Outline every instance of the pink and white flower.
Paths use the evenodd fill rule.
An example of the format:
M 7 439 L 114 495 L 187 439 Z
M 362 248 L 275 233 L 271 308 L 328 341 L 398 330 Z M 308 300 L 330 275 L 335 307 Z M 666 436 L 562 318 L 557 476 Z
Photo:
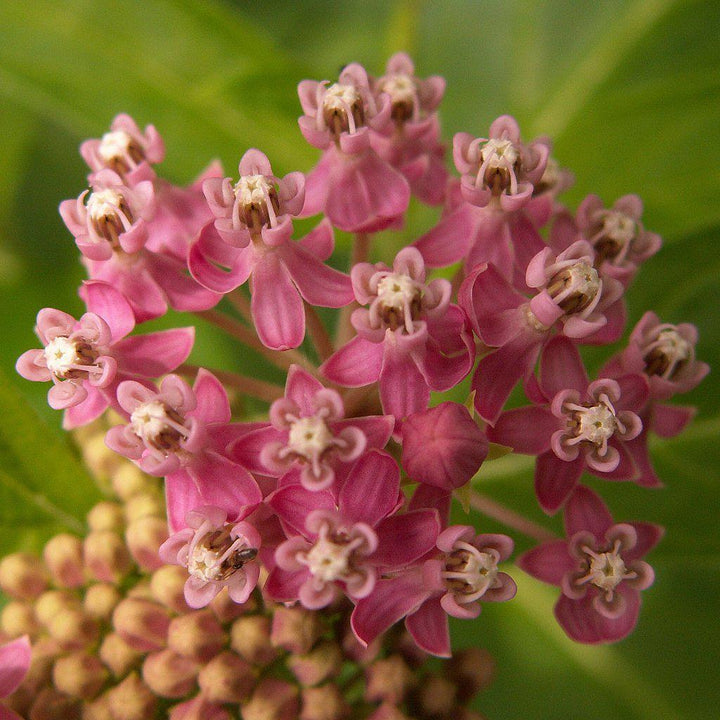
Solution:
M 426 408 L 431 390 L 444 391 L 459 383 L 470 371 L 474 358 L 474 347 L 463 312 L 459 307 L 450 303 L 450 282 L 442 278 L 425 283 L 425 267 L 418 249 L 408 247 L 398 253 L 391 268 L 384 264 L 359 263 L 353 267 L 351 274 L 356 301 L 369 306 L 356 309 L 350 318 L 358 334 L 323 364 L 321 371 L 328 379 L 348 387 L 359 387 L 378 381 L 383 410 L 398 420 Z
M 29 669 L 31 660 L 31 645 L 28 636 L 23 636 L 0 646 L 0 698 L 4 698 L 12 694 L 18 688 Z M 5 720 L 23 720 L 20 716 L 0 704 L 0 719 Z
M 562 593 L 555 607 L 555 617 L 569 637 L 579 642 L 592 644 L 615 642 L 627 636 L 636 626 L 641 602 L 640 591 L 649 587 L 655 578 L 652 567 L 640 559 L 662 538 L 663 528 L 647 523 L 615 523 L 601 499 L 586 487 L 578 486 L 568 501 L 564 517 L 567 539 L 544 543 L 523 554 L 517 561 L 521 568 L 537 579 L 561 587 Z

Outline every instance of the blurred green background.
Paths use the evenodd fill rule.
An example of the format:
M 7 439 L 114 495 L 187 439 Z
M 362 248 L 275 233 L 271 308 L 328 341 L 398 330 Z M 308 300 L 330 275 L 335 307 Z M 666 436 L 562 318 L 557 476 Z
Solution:
M 717 718 L 720 704 L 718 606 L 720 588 L 719 467 L 720 269 L 720 3 L 661 0 L 432 2 L 283 0 L 265 3 L 176 0 L 106 2 L 35 0 L 0 4 L 0 400 L 0 552 L 34 548 L 59 528 L 77 529 L 96 494 L 44 399 L 47 388 L 17 379 L 12 366 L 20 352 L 37 344 L 31 329 L 38 309 L 48 305 L 81 314 L 76 288 L 83 275 L 73 241 L 56 212 L 58 203 L 84 189 L 86 169 L 76 150 L 82 138 L 101 136 L 117 112 L 130 112 L 141 126 L 153 122 L 165 138 L 168 156 L 159 172 L 185 185 L 214 157 L 234 176 L 241 153 L 253 145 L 267 153 L 277 174 L 311 167 L 318 153 L 304 143 L 298 130 L 296 84 L 303 78 L 334 79 L 344 63 L 357 60 L 378 76 L 391 53 L 404 48 L 414 56 L 419 75 L 444 74 L 449 85 L 441 111 L 446 140 L 460 129 L 481 136 L 497 114 L 515 114 L 527 139 L 542 134 L 554 137 L 556 158 L 576 174 L 576 185 L 565 197 L 573 207 L 589 192 L 597 192 L 608 203 L 631 191 L 645 199 L 645 226 L 663 235 L 665 248 L 645 266 L 629 297 L 632 324 L 649 308 L 669 322 L 693 321 L 700 329 L 699 356 L 715 368 L 703 385 L 680 402 L 699 406 L 698 418 L 682 437 L 653 445 L 656 466 L 667 487 L 656 491 L 589 480 L 606 498 L 617 520 L 643 519 L 666 525 L 668 535 L 650 557 L 658 579 L 646 594 L 638 628 L 631 638 L 613 647 L 589 648 L 573 645 L 555 625 L 551 610 L 558 591 L 515 573 L 520 588 L 517 599 L 500 607 L 487 606 L 478 621 L 455 626 L 456 645 L 481 644 L 497 657 L 497 679 L 477 705 L 493 720 L 536 718 L 620 719 Z M 478 488 L 546 523 L 532 497 L 532 460 L 509 457 L 489 465 L 481 474 Z M 227 368 L 249 363 L 229 343 L 204 327 L 193 360 Z M 403 239 L 434 221 L 438 212 L 418 209 Z M 605 354 L 591 353 L 588 362 L 596 365 Z M 245 370 L 265 376 L 268 370 L 254 366 Z M 480 519 L 483 530 L 497 527 Z

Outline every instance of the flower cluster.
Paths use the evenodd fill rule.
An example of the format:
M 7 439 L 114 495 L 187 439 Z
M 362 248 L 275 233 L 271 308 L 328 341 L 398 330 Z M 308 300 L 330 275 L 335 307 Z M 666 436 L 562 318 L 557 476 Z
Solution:
M 68 429 L 86 424 L 111 407 L 123 420 L 108 431 L 105 444 L 163 482 L 170 537 L 159 548 L 158 561 L 182 568 L 186 605 L 201 610 L 222 594 L 241 607 L 259 597 L 316 613 L 347 607 L 356 641 L 368 648 L 400 621 L 422 652 L 450 656 L 448 617 L 475 619 L 485 603 L 511 600 L 516 582 L 500 568 L 513 554 L 512 538 L 450 521 L 452 495 L 473 499 L 470 481 L 487 460 L 491 443 L 536 456 L 536 499 L 547 514 L 563 511 L 568 538 L 550 540 L 524 554 L 517 563 L 530 574 L 561 587 L 556 617 L 569 636 L 583 643 L 613 642 L 630 633 L 637 621 L 641 593 L 654 579 L 650 566 L 640 559 L 660 539 L 661 528 L 645 523 L 614 523 L 601 498 L 581 483 L 583 474 L 650 487 L 659 485 L 647 451 L 648 434 L 675 435 L 693 414 L 666 401 L 697 386 L 709 368 L 695 359 L 696 330 L 688 324 L 672 325 L 647 312 L 631 333 L 627 344 L 591 379 L 580 355 L 581 344 L 606 345 L 620 340 L 626 329 L 625 291 L 661 241 L 643 228 L 641 199 L 627 194 L 607 209 L 596 195 L 587 196 L 574 214 L 557 199 L 573 178 L 552 159 L 549 139 L 525 140 L 512 116 L 497 117 L 484 135 L 456 134 L 451 149 L 457 176 L 446 171 L 437 112 L 446 86 L 440 77 L 419 78 L 408 55 L 393 55 L 382 77 L 372 77 L 358 63 L 346 66 L 335 83 L 304 80 L 299 85 L 301 135 L 322 153 L 313 170 L 277 176 L 264 152 L 250 148 L 240 158 L 237 179 L 213 165 L 189 188 L 176 187 L 155 173 L 165 151 L 158 132 L 121 114 L 102 138 L 82 144 L 90 189 L 59 207 L 89 274 L 79 291 L 87 309 L 80 319 L 48 307 L 38 314 L 37 333 L 44 347 L 26 352 L 16 363 L 19 373 L 31 380 L 52 382 L 48 402 L 64 412 Z M 170 309 L 199 313 L 257 352 L 266 364 L 287 372 L 284 388 L 256 377 L 188 365 L 194 338 L 192 327 L 142 334 L 134 329 Z M 412 199 L 442 208 L 438 223 L 393 256 L 370 261 L 375 233 L 403 227 Z M 334 230 L 354 233 L 351 266 L 346 274 L 334 266 Z M 267 419 L 232 412 L 236 392 L 267 402 Z M 313 229 L 297 238 L 293 219 L 320 215 Z M 506 409 L 508 398 L 520 383 L 528 404 Z M 334 334 L 316 307 L 339 309 Z M 431 272 L 452 266 L 453 281 Z

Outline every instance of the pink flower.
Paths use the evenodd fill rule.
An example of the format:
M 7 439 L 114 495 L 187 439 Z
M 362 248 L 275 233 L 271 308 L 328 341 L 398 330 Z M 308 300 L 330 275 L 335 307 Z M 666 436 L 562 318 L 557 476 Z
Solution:
M 615 524 L 607 508 L 599 497 L 587 488 L 579 485 L 568 501 L 565 513 L 566 540 L 553 541 L 538 546 L 522 555 L 517 562 L 521 568 L 537 579 L 561 587 L 562 593 L 555 607 L 555 616 L 566 633 L 574 640 L 585 643 L 605 643 L 618 641 L 628 635 L 636 625 L 640 607 L 640 591 L 650 586 L 655 578 L 652 568 L 640 559 L 657 544 L 663 533 L 662 527 L 647 523 L 629 523 Z
M 492 265 L 478 267 L 464 280 L 459 293 L 459 302 L 467 314 L 476 334 L 486 345 L 499 349 L 481 359 L 473 379 L 476 409 L 486 422 L 494 423 L 512 389 L 521 377 L 529 380 L 541 349 L 556 331 L 577 341 L 600 344 L 617 340 L 624 328 L 624 314 L 621 302 L 623 286 L 611 278 L 603 279 L 593 266 L 594 252 L 586 242 L 578 241 L 556 257 L 546 248 L 535 256 L 528 266 L 526 277 L 527 286 L 536 289 L 536 295 L 530 299 L 517 291 Z
M 337 83 L 329 85 L 305 79 L 297 88 L 304 114 L 299 120 L 300 129 L 308 142 L 324 151 L 322 158 L 306 178 L 306 199 L 303 215 L 309 215 L 324 212 L 335 227 L 350 232 L 372 232 L 396 225 L 400 222 L 409 202 L 410 188 L 404 177 L 375 153 L 370 144 L 371 132 L 389 135 L 393 128 L 390 97 L 383 92 L 375 99 L 370 88 L 366 70 L 354 62 L 344 68 Z
M 191 608 L 205 607 L 226 586 L 232 601 L 243 604 L 257 584 L 260 568 L 256 560 L 261 544 L 260 534 L 249 522 L 227 522 L 228 512 L 217 507 L 206 506 L 192 510 L 186 515 L 184 527 L 164 542 L 159 551 L 161 559 L 165 562 L 186 567 L 189 575 L 184 587 L 185 600 Z
M 431 390 L 444 391 L 456 385 L 470 371 L 474 358 L 474 347 L 468 331 L 465 316 L 458 306 L 450 304 L 451 287 L 447 280 L 437 278 L 426 285 L 424 264 L 418 250 L 409 246 L 398 253 L 391 269 L 384 264 L 359 263 L 350 271 L 357 302 L 370 307 L 356 309 L 351 318 L 358 335 L 324 363 L 321 370 L 328 379 L 350 387 L 359 387 L 378 381 L 383 410 L 399 419 L 426 408 Z
M 648 384 L 641 375 L 633 374 L 614 379 L 602 378 L 590 383 L 576 348 L 570 340 L 558 335 L 543 348 L 538 388 L 545 399 L 530 407 L 512 409 L 501 414 L 495 426 L 486 429 L 489 440 L 514 448 L 516 452 L 536 455 L 535 488 L 541 506 L 548 513 L 555 512 L 569 497 L 584 470 L 610 480 L 634 480 L 642 485 L 654 485 L 653 479 L 640 475 L 628 442 L 639 436 L 642 429 L 641 413 L 648 399 Z
M 285 397 L 274 402 L 269 410 L 270 424 L 264 424 L 244 435 L 233 444 L 230 450 L 236 460 L 253 472 L 277 476 L 282 475 L 292 468 L 296 468 L 301 483 L 307 490 L 318 490 L 330 487 L 337 480 L 342 482 L 354 461 L 368 449 L 385 447 L 393 430 L 394 420 L 391 416 L 358 417 L 345 419 L 345 412 L 341 396 L 334 390 L 325 388 L 320 382 L 299 366 L 293 365 L 288 372 Z
M 643 210 L 642 202 L 637 195 L 626 195 L 618 199 L 610 209 L 606 209 L 598 195 L 588 195 L 578 208 L 576 215 L 577 226 L 582 234 L 594 248 L 597 254 L 596 265 L 600 267 L 605 275 L 618 279 L 626 286 L 630 283 L 640 264 L 656 253 L 660 249 L 662 242 L 659 235 L 645 230 L 640 221 Z
M 340 489 L 337 501 L 329 490 L 309 491 L 299 485 L 289 485 L 281 488 L 270 497 L 269 503 L 285 524 L 289 539 L 278 546 L 275 555 L 277 566 L 270 574 L 265 589 L 274 599 L 286 602 L 297 599 L 308 609 L 327 607 L 341 592 L 356 600 L 367 596 L 375 586 L 379 568 L 401 567 L 415 562 L 432 548 L 439 529 L 439 518 L 435 510 L 421 510 L 395 515 L 403 502 L 398 468 L 390 455 L 373 449 L 358 460 Z
M 260 150 L 251 149 L 244 154 L 239 164 L 239 180 L 234 186 L 230 178 L 210 178 L 203 183 L 203 192 L 215 217 L 214 225 L 220 236 L 226 243 L 235 247 L 246 247 L 251 241 L 251 237 L 259 235 L 267 246 L 277 246 L 288 241 L 292 233 L 292 216 L 297 216 L 303 208 L 305 180 L 303 173 L 293 172 L 280 179 L 274 176 L 268 158 Z
M 391 116 L 396 126 L 392 134 L 371 132 L 370 141 L 373 148 L 380 157 L 402 173 L 410 185 L 412 192 L 423 201 L 435 205 L 443 203 L 448 176 L 444 161 L 445 149 L 440 140 L 440 128 L 436 112 L 445 90 L 445 81 L 439 75 L 420 80 L 415 74 L 414 64 L 407 54 L 401 52 L 393 55 L 387 63 L 386 74 L 370 81 L 376 98 L 385 92 L 391 99 Z
M 146 126 L 144 134 L 129 115 L 119 114 L 114 119 L 111 125 L 111 130 L 100 139 L 94 139 L 83 142 L 80 148 L 80 153 L 93 172 L 98 172 L 106 168 L 111 169 L 125 180 L 132 187 L 139 182 L 154 178 L 154 172 L 150 166 L 163 160 L 165 153 L 163 141 L 153 125 Z
M 92 260 L 103 261 L 110 259 L 115 251 L 121 251 L 131 255 L 144 247 L 148 237 L 147 221 L 151 219 L 155 211 L 154 185 L 148 180 L 142 181 L 131 187 L 125 185 L 119 175 L 107 168 L 91 175 L 92 193 L 86 190 L 75 200 L 66 200 L 60 203 L 59 211 L 66 225 L 75 237 L 77 245 L 83 255 Z
M 351 618 L 353 630 L 362 643 L 368 644 L 404 617 L 406 626 L 420 648 L 434 655 L 450 657 L 450 645 L 447 615 L 465 619 L 477 617 L 481 611 L 481 602 L 510 600 L 516 594 L 516 585 L 510 576 L 498 570 L 498 563 L 508 559 L 513 550 L 513 541 L 505 535 L 484 534 L 476 535 L 473 527 L 460 525 L 447 528 L 437 537 L 436 546 L 439 553 L 422 564 L 379 581 L 370 595 L 358 602 Z
M 110 405 L 121 411 L 115 395 L 119 382 L 132 378 L 154 378 L 172 371 L 188 357 L 194 341 L 194 328 L 183 328 L 126 337 L 136 327 L 133 311 L 126 299 L 115 289 L 104 282 L 86 282 L 83 289 L 89 311 L 78 320 L 59 310 L 44 308 L 37 316 L 36 332 L 45 348 L 26 351 L 17 361 L 16 368 L 20 375 L 31 381 L 52 381 L 53 385 L 48 392 L 48 401 L 51 407 L 65 410 L 64 425 L 67 429 L 88 423 L 97 417 Z
M 117 395 L 120 406 L 130 417 L 129 424 L 112 427 L 106 435 L 106 443 L 110 448 L 134 461 L 143 471 L 156 476 L 164 476 L 170 529 L 176 531 L 183 526 L 187 512 L 202 506 L 216 506 L 224 510 L 235 520 L 247 516 L 263 498 L 256 481 L 246 469 L 228 459 L 224 454 L 230 419 L 230 407 L 224 388 L 210 372 L 200 369 L 192 389 L 176 375 L 165 376 L 158 392 L 132 380 L 119 384 Z
M 478 470 L 487 456 L 488 444 L 486 436 L 463 405 L 451 402 L 444 402 L 437 406 L 411 415 L 401 425 L 402 449 L 402 466 L 412 480 L 451 491 L 460 487 L 469 481 Z

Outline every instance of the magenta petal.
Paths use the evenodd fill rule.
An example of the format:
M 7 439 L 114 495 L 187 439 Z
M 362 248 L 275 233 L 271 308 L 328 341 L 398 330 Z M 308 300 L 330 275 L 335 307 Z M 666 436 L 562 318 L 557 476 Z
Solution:
M 267 474 L 270 469 L 261 462 L 261 452 L 268 443 L 281 441 L 282 434 L 272 426 L 265 426 L 243 435 L 233 442 L 227 451 L 232 458 L 252 472 Z
M 317 394 L 325 386 L 307 371 L 298 365 L 292 365 L 288 372 L 285 388 L 285 397 L 297 405 L 301 415 L 306 416 L 312 415 L 316 410 L 314 401 Z
M 282 570 L 281 568 L 275 567 L 268 576 L 263 589 L 275 600 L 279 602 L 291 602 L 297 600 L 300 594 L 300 590 L 308 578 L 309 572 L 305 570 L 299 572 Z
M 188 414 L 201 420 L 203 424 L 222 423 L 229 423 L 231 418 L 231 412 L 228 398 L 224 386 L 213 374 L 203 368 L 198 371 L 193 388 L 196 400 L 195 408 Z
M 583 394 L 588 386 L 588 378 L 582 360 L 574 343 L 563 335 L 558 335 L 551 339 L 545 346 L 542 352 L 540 362 L 540 386 L 549 401 L 561 390 L 574 389 Z
M 194 341 L 194 327 L 188 327 L 168 330 L 125 338 L 114 345 L 113 351 L 119 362 L 119 370 L 124 373 L 151 378 L 155 378 L 173 371 L 183 362 L 187 359 L 192 349 Z
M 574 570 L 576 561 L 568 552 L 567 542 L 563 540 L 558 540 L 539 545 L 526 552 L 516 560 L 516 564 L 523 570 L 532 576 L 544 582 L 559 586 L 565 574 Z
M 378 547 L 371 557 L 373 563 L 384 568 L 400 568 L 414 562 L 433 549 L 441 529 L 440 516 L 436 510 L 428 509 L 419 509 L 383 519 L 376 528 L 378 539 Z M 403 542 L 397 542 L 401 538 Z
M 383 357 L 383 344 L 371 342 L 359 336 L 356 336 L 341 348 L 320 367 L 320 373 L 330 380 L 344 386 L 353 387 L 368 385 L 376 381 L 380 375 Z
M 607 507 L 598 495 L 585 486 L 579 485 L 572 494 L 567 504 L 564 518 L 567 537 L 571 537 L 576 533 L 582 531 L 589 531 L 598 539 L 603 537 L 608 529 L 613 523 L 612 517 Z
M 535 473 L 535 489 L 540 505 L 546 513 L 553 514 L 562 506 L 575 487 L 582 473 L 584 465 L 582 455 L 573 461 L 567 462 L 559 458 L 552 452 L 547 452 L 537 457 Z
M 394 338 L 385 341 L 382 367 L 379 378 L 380 394 L 383 410 L 387 414 L 393 415 L 399 420 L 426 408 L 430 397 L 430 390 L 423 375 L 417 366 L 411 354 L 402 351 L 397 345 Z
M 651 428 L 658 436 L 666 438 L 673 437 L 680 433 L 692 419 L 696 413 L 696 408 L 668 405 L 654 404 L 652 407 L 652 417 Z
M 486 431 L 488 439 L 492 442 L 507 446 L 520 454 L 539 455 L 550 451 L 550 439 L 552 434 L 557 428 L 559 422 L 546 407 L 531 406 L 513 409 L 502 413 L 494 427 L 488 427 Z
M 592 606 L 592 597 L 588 595 L 578 600 L 568 598 L 562 594 L 554 608 L 554 613 L 558 622 L 568 636 L 577 642 L 588 644 L 597 644 L 603 642 L 604 634 L 600 626 L 601 617 Z
M 186 528 L 186 517 L 189 512 L 197 509 L 206 504 L 196 485 L 184 470 L 169 474 L 165 479 L 165 490 L 168 524 L 171 533 L 178 533 Z
M 334 247 L 334 236 L 332 224 L 325 218 L 307 234 L 297 241 L 298 245 L 309 252 L 321 261 L 327 260 L 332 254 Z
M 90 386 L 86 386 L 87 396 L 79 403 L 65 409 L 63 420 L 63 429 L 68 430 L 85 425 L 96 419 L 106 410 L 110 403 L 106 393 L 108 392 Z
M 189 275 L 185 264 L 180 262 L 169 256 L 153 254 L 148 262 L 148 269 L 154 279 L 166 294 L 170 304 L 175 310 L 186 311 L 199 311 L 208 309 L 217 305 L 222 296 L 204 287 L 198 283 Z
M 396 506 L 400 489 L 400 471 L 394 459 L 384 451 L 372 450 L 357 460 L 339 493 L 338 506 L 343 517 L 350 522 L 364 522 L 373 527 L 383 518 L 390 514 Z
M 418 608 L 427 598 L 429 593 L 425 586 L 422 573 L 415 571 L 391 579 L 378 581 L 372 593 L 358 602 L 351 616 L 351 626 L 357 638 L 363 643 L 367 645 L 401 619 Z
M 135 318 L 132 308 L 124 296 L 112 286 L 107 283 L 99 281 L 87 281 L 83 283 L 84 297 L 88 311 L 102 317 L 111 329 L 113 343 L 129 334 L 135 328 Z
M 24 636 L 0 646 L 0 698 L 6 697 L 15 691 L 22 681 L 30 666 L 31 654 L 31 645 L 28 637 Z
M 655 547 L 662 538 L 665 532 L 663 527 L 651 523 L 637 522 L 631 524 L 635 530 L 637 537 L 636 544 L 631 548 L 624 551 L 623 556 L 628 562 L 642 557 Z
M 458 261 L 467 254 L 470 240 L 474 226 L 473 210 L 469 204 L 464 203 L 453 212 L 440 220 L 438 224 L 413 244 L 420 251 L 427 266 L 432 267 L 445 267 Z
M 335 511 L 336 505 L 332 493 L 328 490 L 311 491 L 300 485 L 295 484 L 282 487 L 271 495 L 266 502 L 274 510 L 281 519 L 293 528 L 296 532 L 305 535 L 305 521 L 309 513 L 315 510 Z
M 448 620 L 447 615 L 441 605 L 439 599 L 433 598 L 424 603 L 417 611 L 406 618 L 406 627 L 419 647 L 423 650 L 431 654 L 442 657 L 451 657 Z
M 190 247 L 188 253 L 188 267 L 195 280 L 209 290 L 219 293 L 227 293 L 242 285 L 249 277 L 253 264 L 253 250 L 249 247 L 237 248 L 224 242 L 212 223 L 203 229 L 198 238 Z
M 309 251 L 296 244 L 291 244 L 282 249 L 282 256 L 287 268 L 301 295 L 310 305 L 325 307 L 342 307 L 349 304 L 354 298 L 351 281 L 349 276 L 326 265 Z
M 251 309 L 257 332 L 260 339 L 266 347 L 276 350 L 285 350 L 298 347 L 302 343 L 305 333 L 305 319 L 303 303 L 287 269 L 277 253 L 270 251 L 257 261 L 251 280 L 251 290 L 252 294 Z

